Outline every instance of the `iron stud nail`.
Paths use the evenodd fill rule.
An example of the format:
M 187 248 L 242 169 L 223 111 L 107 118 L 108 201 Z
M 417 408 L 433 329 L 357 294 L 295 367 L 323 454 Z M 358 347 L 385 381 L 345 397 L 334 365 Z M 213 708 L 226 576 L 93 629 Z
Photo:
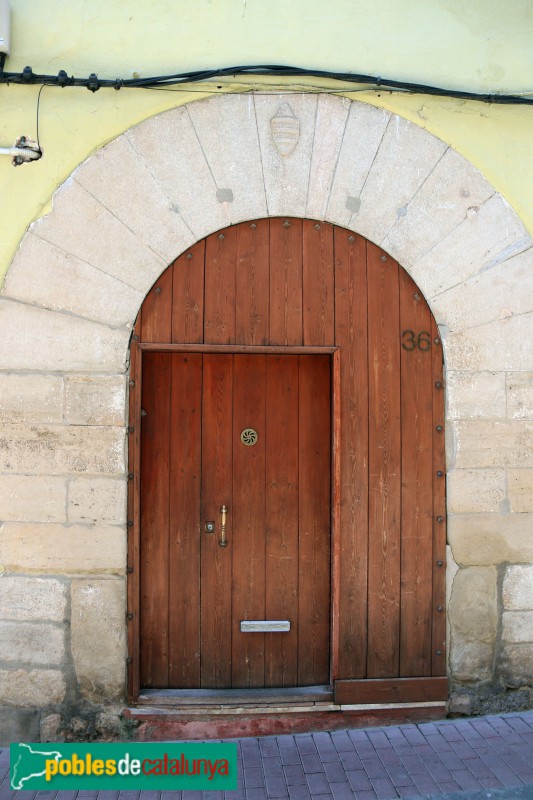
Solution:
M 416 301 L 418 301 L 420 298 L 419 294 L 416 291 L 413 295 L 413 299 Z
M 129 433 L 133 433 L 134 431 L 134 427 L 132 426 L 128 426 L 127 428 L 127 432 Z
M 131 656 L 127 656 L 125 660 L 127 664 L 131 664 L 133 660 Z
M 436 381 L 435 383 L 435 387 L 438 389 L 442 388 L 442 382 L 440 381 Z
M 436 563 L 436 564 L 438 567 L 442 567 L 443 566 L 443 562 L 442 560 L 438 560 Z
M 129 527 L 133 527 L 133 523 L 134 524 L 132 520 L 128 520 L 127 522 L 127 526 Z
M 348 238 L 349 243 L 350 242 L 353 242 L 355 239 L 355 237 L 350 235 Z
M 133 613 L 129 612 L 127 614 L 127 619 L 129 620 L 133 620 L 133 615 L 134 617 Z
M 438 432 L 442 432 L 443 428 L 443 426 L 441 425 L 437 425 L 436 427 L 436 431 Z
M 443 607 L 442 605 L 438 605 L 437 607 L 437 611 L 441 612 L 443 611 Z
M 160 288 L 159 286 L 155 288 L 155 292 L 156 294 L 160 294 L 161 292 L 161 286 Z
M 135 381 L 134 380 L 130 380 L 129 382 L 129 386 L 132 387 L 136 386 L 135 385 Z
M 434 342 L 437 346 L 438 345 L 441 343 L 439 338 L 437 336 L 434 340 Z
M 437 516 L 437 522 L 442 523 L 444 521 L 444 517 L 442 516 Z
M 139 336 L 136 334 L 133 335 L 133 340 L 137 342 L 139 341 Z
M 128 479 L 131 480 L 133 479 L 134 475 L 132 472 L 129 472 L 128 475 Z
M 252 223 L 251 226 L 250 226 L 252 230 L 255 230 L 257 227 L 256 223 Z
M 320 230 L 321 227 L 320 224 L 316 223 L 318 224 L 314 224 L 316 225 L 314 226 L 316 230 Z
M 381 261 L 384 262 L 388 261 L 387 260 L 387 256 L 386 255 L 382 255 L 381 257 Z
M 186 259 L 190 259 L 188 260 L 192 259 L 192 253 L 188 253 L 186 257 L 188 258 Z
M 127 568 L 127 572 L 128 574 L 132 574 L 134 572 L 134 568 L 132 566 L 128 566 Z
M 225 238 L 224 235 L 225 234 L 220 234 L 218 238 L 220 239 L 218 240 L 223 240 Z
M 440 650 L 436 650 L 435 652 L 438 656 L 442 655 L 442 651 Z
M 437 477 L 441 477 L 443 476 L 443 472 L 440 470 L 436 472 L 437 476 Z

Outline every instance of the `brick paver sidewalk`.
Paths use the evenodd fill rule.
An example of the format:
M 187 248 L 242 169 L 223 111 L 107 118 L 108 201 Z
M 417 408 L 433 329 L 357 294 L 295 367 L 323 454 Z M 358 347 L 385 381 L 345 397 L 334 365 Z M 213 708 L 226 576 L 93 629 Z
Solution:
M 368 729 L 353 729 L 328 733 L 241 739 L 239 743 L 239 789 L 233 792 L 85 792 L 34 792 L 28 791 L 12 792 L 9 788 L 8 765 L 9 749 L 0 750 L 0 800 L 129 800 L 199 800 L 201 793 L 208 800 L 262 800 L 268 799 L 313 800 L 387 800 L 391 798 L 426 797 L 471 798 L 517 798 L 533 800 L 533 711 L 506 715 Z

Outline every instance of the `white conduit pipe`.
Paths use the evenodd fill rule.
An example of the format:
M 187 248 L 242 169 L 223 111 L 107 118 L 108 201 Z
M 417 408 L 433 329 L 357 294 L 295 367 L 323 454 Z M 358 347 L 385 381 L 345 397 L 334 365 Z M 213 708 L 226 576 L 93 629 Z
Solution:
M 11 147 L 0 147 L 0 155 L 9 155 L 13 157 L 17 157 L 18 156 L 28 161 L 39 159 L 42 155 L 40 151 L 29 148 Z

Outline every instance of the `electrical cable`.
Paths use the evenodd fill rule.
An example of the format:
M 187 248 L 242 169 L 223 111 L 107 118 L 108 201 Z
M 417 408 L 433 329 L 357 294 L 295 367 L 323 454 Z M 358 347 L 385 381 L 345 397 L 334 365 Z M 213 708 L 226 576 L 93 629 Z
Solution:
M 192 71 L 181 73 L 143 78 L 122 79 L 99 79 L 96 73 L 91 73 L 88 78 L 69 77 L 65 70 L 60 70 L 58 75 L 41 75 L 33 73 L 31 67 L 25 67 L 22 72 L 6 72 L 2 69 L 4 60 L 0 60 L 0 84 L 39 84 L 62 87 L 73 86 L 80 86 L 88 89 L 94 93 L 101 88 L 111 88 L 118 90 L 125 88 L 160 88 L 209 81 L 215 78 L 243 76 L 284 77 L 315 77 L 329 79 L 350 84 L 365 84 L 373 91 L 401 91 L 497 104 L 510 104 L 533 105 L 533 91 L 517 94 L 479 93 L 450 89 L 424 84 L 402 81 L 376 76 L 346 72 L 335 72 L 280 65 L 260 65 L 238 66 Z

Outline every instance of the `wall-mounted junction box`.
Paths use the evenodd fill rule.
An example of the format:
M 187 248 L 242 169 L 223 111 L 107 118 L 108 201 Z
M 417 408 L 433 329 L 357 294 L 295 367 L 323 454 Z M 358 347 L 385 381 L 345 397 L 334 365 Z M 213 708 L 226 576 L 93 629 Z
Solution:
M 9 55 L 10 51 L 11 35 L 11 12 L 9 0 L 0 0 L 0 52 Z

